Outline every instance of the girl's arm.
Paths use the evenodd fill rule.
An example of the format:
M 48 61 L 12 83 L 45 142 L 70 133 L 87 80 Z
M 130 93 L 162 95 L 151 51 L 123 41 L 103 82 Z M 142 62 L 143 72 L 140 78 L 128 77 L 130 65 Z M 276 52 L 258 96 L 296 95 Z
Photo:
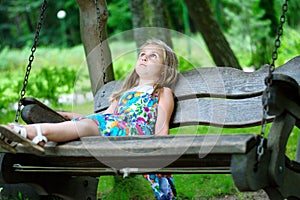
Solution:
M 158 135 L 168 135 L 169 133 L 169 125 L 170 121 L 174 108 L 174 99 L 173 94 L 170 88 L 164 87 L 162 91 L 160 92 L 160 96 L 158 108 L 158 113 L 155 128 L 155 134 Z
M 75 113 L 71 112 L 59 111 L 58 113 L 64 117 L 65 119 L 70 120 L 74 118 L 77 118 L 83 116 L 82 114 Z

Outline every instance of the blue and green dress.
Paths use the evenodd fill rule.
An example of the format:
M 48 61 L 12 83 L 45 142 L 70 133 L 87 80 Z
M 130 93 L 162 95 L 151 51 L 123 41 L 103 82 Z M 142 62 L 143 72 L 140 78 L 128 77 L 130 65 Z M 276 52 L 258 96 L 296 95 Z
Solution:
M 103 136 L 122 136 L 145 135 L 153 135 L 155 132 L 155 126 L 157 115 L 159 96 L 159 92 L 154 92 L 153 86 L 143 86 L 141 87 L 134 88 L 124 93 L 120 98 L 117 105 L 115 112 L 112 114 L 103 114 L 95 113 L 97 114 L 88 115 L 78 118 L 74 119 L 75 121 L 88 118 L 94 121 L 98 125 L 99 133 Z M 150 182 L 156 198 L 160 200 L 165 200 L 174 199 L 176 193 L 173 179 L 171 175 L 151 174 L 143 176 Z

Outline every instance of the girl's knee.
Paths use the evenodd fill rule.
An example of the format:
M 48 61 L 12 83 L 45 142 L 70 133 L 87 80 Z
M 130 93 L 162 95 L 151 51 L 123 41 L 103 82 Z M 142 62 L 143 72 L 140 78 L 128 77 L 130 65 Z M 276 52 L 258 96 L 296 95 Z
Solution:
M 76 125 L 78 126 L 78 130 L 80 135 L 80 137 L 89 136 L 95 136 L 100 135 L 98 128 L 98 126 L 93 120 L 89 119 L 83 119 L 79 121 L 76 121 Z

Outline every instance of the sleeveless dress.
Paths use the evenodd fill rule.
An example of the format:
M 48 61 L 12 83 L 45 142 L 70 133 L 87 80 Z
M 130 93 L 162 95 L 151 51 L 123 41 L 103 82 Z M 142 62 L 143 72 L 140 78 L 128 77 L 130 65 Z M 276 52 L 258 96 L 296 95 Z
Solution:
M 153 94 L 154 90 L 153 86 L 144 86 L 140 87 L 134 88 L 124 93 L 120 98 L 117 105 L 115 112 L 112 114 L 103 114 L 95 113 L 97 114 L 86 115 L 82 117 L 73 119 L 73 121 L 77 121 L 83 119 L 90 119 L 94 121 L 98 127 L 99 134 L 103 136 L 121 136 L 144 135 L 155 135 L 155 123 L 156 123 L 159 94 L 158 92 L 154 93 Z M 176 191 L 173 178 L 171 175 L 154 174 L 148 174 L 143 176 L 150 183 L 156 199 L 161 200 L 170 200 L 175 199 Z
M 99 113 L 84 116 L 73 120 L 77 121 L 86 118 L 93 120 L 98 126 L 99 132 L 102 136 L 121 136 L 144 135 L 153 135 L 155 132 L 155 124 L 157 116 L 158 98 L 158 93 L 153 94 L 153 86 L 145 86 L 141 87 L 135 88 L 124 93 L 120 98 L 117 105 L 115 112 L 112 114 L 97 114 Z

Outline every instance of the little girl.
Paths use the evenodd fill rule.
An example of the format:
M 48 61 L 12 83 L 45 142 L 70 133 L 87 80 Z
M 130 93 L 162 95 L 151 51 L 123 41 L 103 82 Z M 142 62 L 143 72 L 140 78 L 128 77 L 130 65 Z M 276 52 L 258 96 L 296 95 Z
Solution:
M 17 124 L 10 124 L 7 126 L 0 126 L 0 133 L 4 131 L 10 131 L 14 134 L 18 134 L 43 147 L 47 141 L 60 142 L 64 142 L 77 139 L 81 137 L 98 135 L 107 136 L 147 135 L 165 135 L 169 134 L 169 123 L 174 107 L 174 99 L 172 90 L 177 80 L 177 73 L 178 61 L 176 55 L 172 49 L 163 42 L 159 40 L 148 40 L 140 49 L 138 59 L 132 72 L 125 81 L 121 90 L 113 94 L 110 100 L 111 104 L 105 112 L 101 114 L 82 115 L 71 113 L 59 113 L 72 120 L 60 123 L 45 123 L 21 126 Z M 163 198 L 170 199 L 175 196 L 171 190 L 161 190 L 159 196 Z M 165 185 L 159 185 L 159 188 L 171 188 L 166 181 L 162 181 L 165 176 L 157 177 Z

